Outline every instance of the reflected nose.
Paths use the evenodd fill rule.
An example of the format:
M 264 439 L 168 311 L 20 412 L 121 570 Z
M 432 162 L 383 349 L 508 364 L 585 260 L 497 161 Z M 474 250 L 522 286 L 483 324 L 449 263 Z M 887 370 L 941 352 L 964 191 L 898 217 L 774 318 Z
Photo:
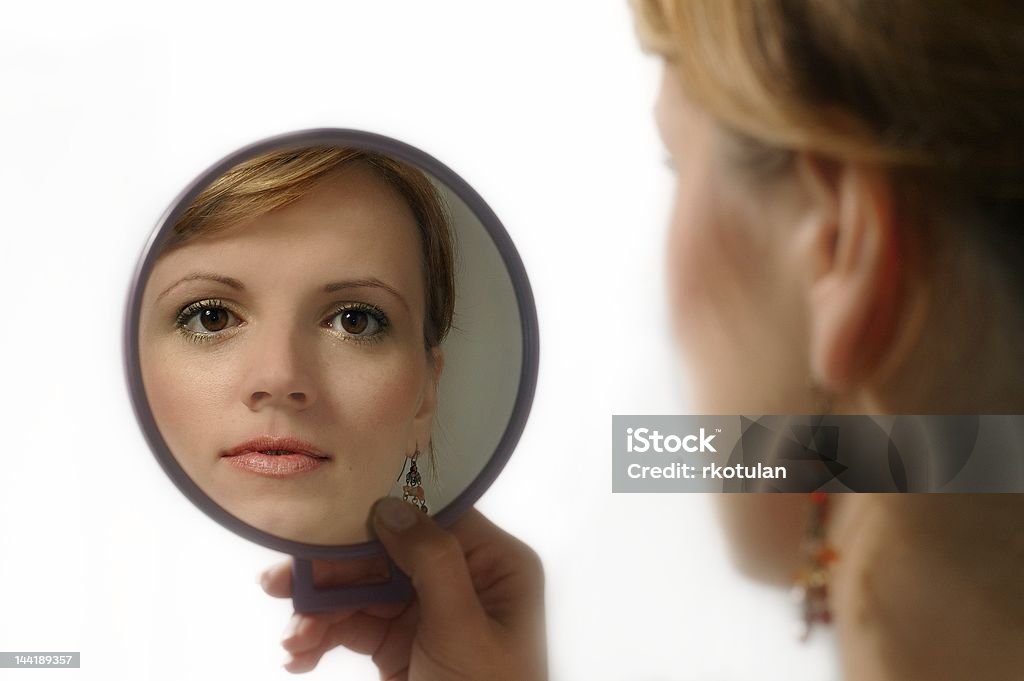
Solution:
M 276 329 L 253 340 L 256 347 L 249 364 L 248 374 L 242 392 L 243 399 L 251 410 L 257 410 L 275 406 L 297 410 L 306 409 L 316 401 L 316 393 L 313 379 L 303 360 L 309 354 L 303 352 L 299 341 L 286 329 Z

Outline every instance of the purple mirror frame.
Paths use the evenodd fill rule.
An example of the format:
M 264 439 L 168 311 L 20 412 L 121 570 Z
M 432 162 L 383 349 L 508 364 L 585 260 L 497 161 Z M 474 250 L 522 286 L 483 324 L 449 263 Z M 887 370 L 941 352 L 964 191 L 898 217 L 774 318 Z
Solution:
M 157 426 L 145 394 L 139 358 L 138 331 L 143 290 L 159 253 L 156 246 L 206 185 L 239 162 L 281 146 L 325 144 L 351 146 L 392 156 L 426 171 L 455 192 L 484 226 L 499 252 L 511 278 L 517 300 L 522 333 L 522 361 L 519 385 L 512 414 L 493 455 L 480 473 L 453 501 L 432 517 L 443 527 L 449 526 L 481 497 L 504 468 L 523 432 L 535 393 L 539 360 L 539 340 L 536 307 L 527 275 L 518 253 L 499 219 L 473 188 L 448 167 L 416 147 L 382 135 L 353 129 L 321 128 L 286 133 L 263 139 L 233 152 L 204 171 L 177 196 L 159 220 L 143 250 L 133 274 L 125 305 L 123 336 L 124 371 L 133 410 L 146 439 L 160 466 L 182 493 L 211 518 L 233 532 L 260 545 L 294 556 L 293 598 L 297 610 L 309 612 L 344 606 L 407 599 L 412 596 L 407 577 L 389 561 L 393 578 L 389 582 L 327 590 L 312 587 L 311 559 L 341 560 L 384 555 L 383 545 L 376 541 L 347 545 L 325 546 L 294 541 L 272 535 L 246 523 L 221 508 L 188 477 L 167 446 Z

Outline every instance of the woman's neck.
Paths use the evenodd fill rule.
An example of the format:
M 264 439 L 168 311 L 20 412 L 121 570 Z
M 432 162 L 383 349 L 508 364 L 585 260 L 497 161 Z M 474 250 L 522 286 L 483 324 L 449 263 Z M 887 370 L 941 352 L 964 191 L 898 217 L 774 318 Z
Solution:
M 1024 589 L 1019 585 L 1024 566 L 1024 495 L 916 495 L 851 494 L 837 496 L 829 534 L 840 556 L 833 573 L 831 597 L 845 681 L 932 681 L 1019 678 L 1024 668 Z

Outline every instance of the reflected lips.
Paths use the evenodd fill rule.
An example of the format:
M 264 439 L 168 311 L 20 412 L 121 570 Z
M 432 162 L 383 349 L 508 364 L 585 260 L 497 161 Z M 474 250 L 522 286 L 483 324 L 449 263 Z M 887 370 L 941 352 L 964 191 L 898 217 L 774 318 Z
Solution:
M 263 436 L 246 441 L 229 450 L 221 456 L 231 464 L 239 468 L 268 477 L 286 477 L 316 470 L 331 458 L 329 454 L 324 453 L 310 443 L 296 438 L 289 437 Z

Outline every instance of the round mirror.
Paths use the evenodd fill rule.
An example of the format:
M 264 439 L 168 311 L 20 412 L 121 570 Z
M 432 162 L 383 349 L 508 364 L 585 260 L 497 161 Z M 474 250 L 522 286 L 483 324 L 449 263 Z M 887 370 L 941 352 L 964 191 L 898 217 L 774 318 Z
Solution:
M 538 339 L 532 294 L 520 258 L 495 214 L 461 178 L 429 155 L 393 139 L 354 130 L 320 129 L 277 136 L 237 151 L 205 171 L 174 200 L 157 225 L 139 261 L 127 303 L 125 327 L 126 372 L 136 414 L 156 458 L 178 487 L 211 517 L 253 541 L 306 559 L 357 557 L 381 552 L 368 529 L 369 511 L 376 498 L 396 495 L 447 525 L 480 497 L 504 466 L 524 427 L 536 383 Z

